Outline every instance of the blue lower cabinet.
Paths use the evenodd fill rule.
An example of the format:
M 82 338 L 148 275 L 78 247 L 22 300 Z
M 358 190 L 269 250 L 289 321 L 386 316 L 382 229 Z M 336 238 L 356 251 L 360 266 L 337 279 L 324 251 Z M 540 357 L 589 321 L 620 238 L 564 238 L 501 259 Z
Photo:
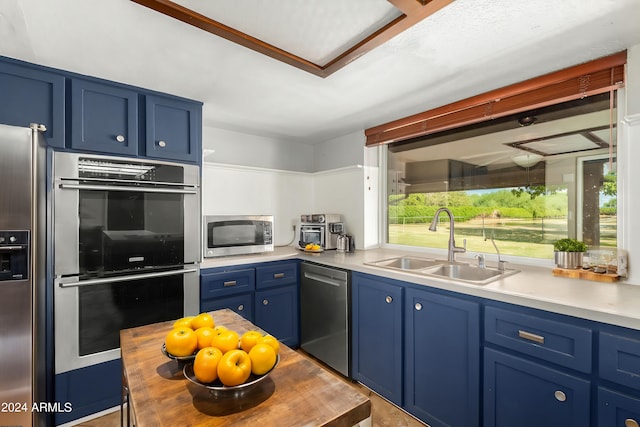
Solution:
M 478 303 L 458 298 L 410 288 L 405 290 L 405 379 L 404 408 L 433 427 L 457 426 L 464 427 L 472 427 L 480 425 L 480 307 Z
M 115 360 L 55 375 L 55 399 L 63 410 L 55 414 L 55 421 L 56 425 L 64 424 L 77 419 L 120 405 L 122 397 L 122 368 L 121 359 Z
M 201 301 L 201 312 L 208 312 L 227 308 L 232 310 L 253 323 L 253 293 L 247 293 L 245 294 L 235 295 L 233 296 Z
M 299 316 L 298 289 L 297 285 L 267 289 L 269 290 L 255 291 L 254 322 L 257 326 L 275 337 L 284 344 L 290 347 L 295 347 L 299 346 Z
M 402 406 L 403 402 L 403 290 L 401 286 L 394 285 L 392 281 L 354 272 L 352 278 L 352 366 L 354 379 L 358 381 L 398 406 Z
M 598 390 L 598 427 L 631 427 L 640 425 L 640 398 L 634 397 L 607 389 L 601 386 Z
M 590 425 L 590 382 L 575 376 L 524 359 L 486 348 L 484 355 L 484 425 L 495 427 L 534 427 L 547 426 L 584 427 Z

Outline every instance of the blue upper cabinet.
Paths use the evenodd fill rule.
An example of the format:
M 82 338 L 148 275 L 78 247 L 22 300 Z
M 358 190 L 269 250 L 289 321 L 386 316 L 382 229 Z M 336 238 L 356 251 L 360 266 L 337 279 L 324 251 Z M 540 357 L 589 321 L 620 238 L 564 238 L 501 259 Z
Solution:
M 185 101 L 179 99 L 154 95 L 146 95 L 146 138 L 145 142 L 146 156 L 155 158 L 193 162 L 199 162 L 201 139 L 201 104 L 195 102 Z
M 138 155 L 138 93 L 124 88 L 78 79 L 73 79 L 71 85 L 71 100 L 72 108 L 70 148 L 78 150 L 98 152 L 110 154 L 130 155 L 134 156 Z
M 32 123 L 42 124 L 46 126 L 45 137 L 49 146 L 60 148 L 64 148 L 65 136 L 64 126 L 65 116 L 65 77 L 60 74 L 23 66 L 9 62 L 0 61 L 0 123 L 10 125 L 27 127 Z

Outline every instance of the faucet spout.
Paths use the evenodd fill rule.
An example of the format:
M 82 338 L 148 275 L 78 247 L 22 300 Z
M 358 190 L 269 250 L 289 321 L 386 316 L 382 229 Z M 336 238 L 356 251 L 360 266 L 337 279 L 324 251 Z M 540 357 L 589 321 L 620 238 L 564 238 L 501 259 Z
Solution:
M 466 239 L 463 240 L 463 247 L 458 247 L 455 245 L 454 232 L 454 217 L 450 209 L 443 207 L 437 210 L 431 223 L 429 227 L 429 231 L 435 232 L 437 229 L 437 225 L 439 216 L 442 212 L 446 212 L 449 217 L 450 227 L 449 231 L 448 254 L 448 262 L 455 263 L 455 253 L 461 253 L 466 252 Z
M 504 263 L 507 262 L 502 260 L 501 261 L 501 257 L 500 252 L 495 242 L 493 237 L 490 238 L 490 239 L 497 253 L 498 259 L 498 270 L 500 271 L 504 271 L 505 269 Z M 489 238 L 485 237 L 485 241 Z

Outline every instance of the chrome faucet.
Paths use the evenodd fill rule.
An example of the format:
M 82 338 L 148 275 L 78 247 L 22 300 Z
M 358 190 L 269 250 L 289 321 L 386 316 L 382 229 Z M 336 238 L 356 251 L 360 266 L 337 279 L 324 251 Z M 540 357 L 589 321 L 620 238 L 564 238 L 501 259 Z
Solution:
M 504 265 L 506 261 L 501 260 L 500 252 L 494 240 L 494 237 L 491 237 L 490 239 L 497 253 L 498 257 L 498 270 L 501 271 L 505 271 L 505 267 Z M 485 237 L 485 241 L 489 238 Z
M 445 212 L 449 215 L 450 228 L 450 232 L 448 246 L 448 262 L 455 263 L 455 253 L 462 253 L 466 252 L 466 239 L 463 240 L 463 247 L 455 247 L 454 230 L 454 218 L 452 212 L 448 208 L 439 208 L 436 212 L 429 228 L 429 231 L 435 232 L 437 228 L 438 219 L 441 212 Z

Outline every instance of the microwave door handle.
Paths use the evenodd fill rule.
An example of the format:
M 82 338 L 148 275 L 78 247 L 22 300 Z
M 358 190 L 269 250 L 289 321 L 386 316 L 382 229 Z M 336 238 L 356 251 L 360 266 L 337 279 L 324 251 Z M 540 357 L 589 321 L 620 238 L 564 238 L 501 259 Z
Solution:
M 105 284 L 144 279 L 162 277 L 185 274 L 186 273 L 193 273 L 198 271 L 197 268 L 187 268 L 179 270 L 174 270 L 161 272 L 145 273 L 134 275 L 120 276 L 111 278 L 91 279 L 82 281 L 64 282 L 59 283 L 59 286 L 63 288 L 84 286 Z
M 26 249 L 26 246 L 22 245 L 18 245 L 16 246 L 0 246 L 0 251 L 16 251 Z
M 197 194 L 197 189 L 169 189 L 150 187 L 135 187 L 121 186 L 99 185 L 90 185 L 66 183 L 62 183 L 58 186 L 62 189 L 94 190 L 103 191 L 122 191 L 133 192 L 156 193 L 186 194 Z

